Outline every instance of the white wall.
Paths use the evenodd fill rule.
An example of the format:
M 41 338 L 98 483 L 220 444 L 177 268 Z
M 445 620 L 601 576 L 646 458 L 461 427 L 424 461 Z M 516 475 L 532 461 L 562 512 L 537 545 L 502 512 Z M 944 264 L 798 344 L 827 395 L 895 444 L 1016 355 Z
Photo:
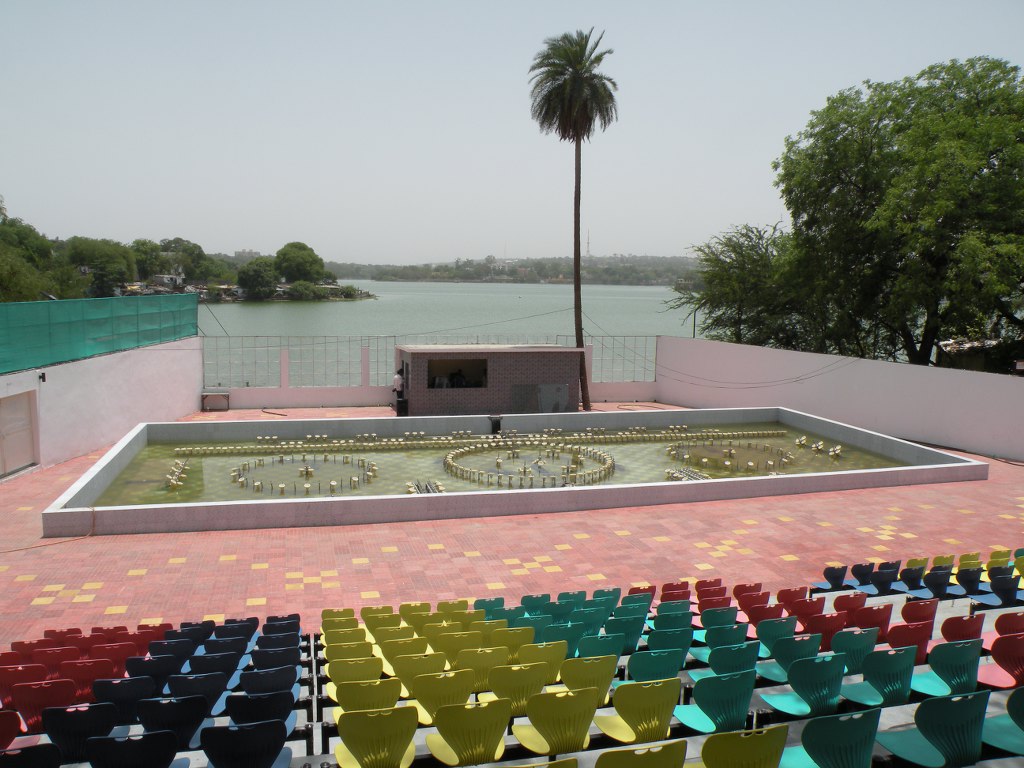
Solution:
M 775 406 L 786 407 L 914 441 L 960 449 L 983 455 L 1024 460 L 1024 377 L 961 371 L 672 337 L 659 337 L 657 352 L 657 401 L 699 408 Z
M 30 392 L 36 405 L 37 463 L 49 466 L 115 443 L 140 422 L 174 420 L 199 410 L 202 385 L 202 354 L 200 337 L 191 338 L 0 376 L 0 398 Z

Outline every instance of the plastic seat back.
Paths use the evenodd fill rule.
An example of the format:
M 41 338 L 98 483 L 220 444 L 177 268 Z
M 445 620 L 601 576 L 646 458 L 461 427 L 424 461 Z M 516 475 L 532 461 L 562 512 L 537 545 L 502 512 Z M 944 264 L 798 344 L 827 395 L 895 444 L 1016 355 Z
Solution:
M 683 765 L 686 758 L 687 741 L 680 739 L 639 748 L 609 750 L 599 753 L 594 768 L 678 768 Z M 548 765 L 554 766 L 555 762 Z
M 417 636 L 414 627 L 403 625 L 383 627 L 377 627 L 373 633 L 374 642 L 378 645 L 389 640 L 408 639 Z
M 982 746 L 982 731 L 990 693 L 986 690 L 973 693 L 929 698 L 919 703 L 915 711 L 914 718 L 916 728 L 937 754 L 943 765 L 952 766 L 963 766 L 974 765 L 980 757 Z M 878 742 L 902 759 L 925 760 L 933 764 L 934 756 L 925 754 L 919 742 L 902 739 L 906 732 L 878 733 Z
M 528 726 L 513 725 L 513 732 L 523 746 L 539 754 L 554 755 L 582 751 L 589 743 L 589 728 L 594 718 L 600 697 L 599 691 L 592 688 L 541 693 L 531 697 L 527 705 Z
M 771 593 L 767 591 L 761 591 L 757 592 L 743 592 L 735 595 L 739 609 L 748 614 L 750 609 L 756 606 L 766 606 L 769 604 Z M 779 605 L 780 609 L 783 607 Z
M 129 657 L 125 662 L 126 672 L 129 677 L 140 677 L 144 676 L 152 678 L 158 691 L 163 689 L 170 675 L 180 673 L 183 664 L 172 654 L 141 657 Z M 97 675 L 97 678 L 112 678 L 113 668 L 111 664 L 111 674 Z
M 867 594 L 861 591 L 852 591 L 837 595 L 834 599 L 833 604 L 833 612 L 845 611 L 847 614 L 847 626 L 853 625 L 855 611 L 865 606 L 867 597 Z
M 693 703 L 714 723 L 716 732 L 743 729 L 753 692 L 755 674 L 753 670 L 748 671 L 727 675 L 705 677 L 697 681 L 693 688 Z
M 783 618 L 784 614 L 784 607 L 780 604 L 767 604 L 763 605 L 754 605 L 745 611 L 747 619 L 755 628 L 763 621 Z
M 91 736 L 107 736 L 118 723 L 118 710 L 113 704 L 82 704 L 70 707 L 48 707 L 42 711 L 42 727 L 50 741 L 60 748 L 64 763 L 80 762 L 86 759 L 85 754 L 86 740 Z
M 861 674 L 864 660 L 869 653 L 873 652 L 877 644 L 878 630 L 877 626 L 866 629 L 854 628 L 843 630 L 832 637 L 832 652 L 845 654 L 846 660 L 847 674 Z
M 776 601 L 784 606 L 788 610 L 795 601 L 806 598 L 808 594 L 808 586 L 801 586 L 797 587 L 780 589 L 776 594 Z
M 527 613 L 534 612 L 541 612 L 535 610 L 545 606 L 551 602 L 551 596 L 550 593 L 523 595 L 520 600 L 520 605 L 527 609 Z
M 940 634 L 945 642 L 953 642 L 972 639 L 981 638 L 985 615 L 979 612 L 973 615 L 951 616 L 946 618 L 940 626 Z M 998 625 L 1001 616 L 995 621 Z
M 170 698 L 141 699 L 137 706 L 138 717 L 146 732 L 163 731 L 170 731 L 175 735 L 179 750 L 188 751 L 191 740 L 206 716 L 209 706 L 206 697 L 199 695 Z
M 494 618 L 493 613 L 495 609 L 504 607 L 505 601 L 503 596 L 488 598 L 479 598 L 474 601 L 473 608 L 477 610 L 483 609 L 485 612 L 485 620 L 490 620 Z M 407 621 L 405 614 L 402 611 L 402 605 L 399 610 L 403 617 Z M 427 605 L 429 611 L 429 604 L 415 604 L 418 605 Z
M 661 613 L 655 616 L 652 622 L 653 628 L 658 630 L 663 629 L 687 629 L 692 628 L 693 622 L 693 615 L 688 611 L 681 611 L 672 613 Z
M 220 696 L 224 691 L 229 678 L 223 673 L 217 672 L 200 675 L 173 675 L 168 678 L 167 687 L 172 696 L 179 697 L 198 695 L 203 696 L 208 705 L 207 714 L 212 710 Z
M 246 724 L 206 727 L 200 733 L 200 745 L 212 765 L 218 768 L 270 768 L 281 753 L 288 734 L 284 722 L 277 720 L 267 720 Z
M 76 647 L 59 646 L 52 648 L 36 648 L 31 653 L 32 664 L 41 664 L 47 668 L 47 679 L 57 679 L 61 676 L 59 672 L 60 664 L 65 661 L 77 660 L 81 657 L 79 651 Z
M 397 656 L 391 664 L 396 677 L 402 682 L 403 688 L 402 697 L 410 696 L 411 685 L 414 678 L 419 675 L 436 674 L 443 672 L 446 666 L 446 659 L 442 653 L 427 653 L 423 654 Z M 377 679 L 374 677 L 366 679 Z
M 565 659 L 567 645 L 564 640 L 548 643 L 531 643 L 519 647 L 518 662 L 521 666 L 541 662 L 547 665 L 546 684 L 553 684 L 559 680 L 561 666 Z
M 13 705 L 22 716 L 28 733 L 38 733 L 42 728 L 42 711 L 48 707 L 69 707 L 76 703 L 75 698 L 77 687 L 73 680 L 57 679 L 15 684 L 11 689 Z
M 747 637 L 747 624 L 732 624 L 734 625 L 714 626 L 706 630 L 704 638 L 706 645 L 711 649 L 725 645 L 734 645 L 739 644 L 745 641 Z
M 519 649 L 524 645 L 533 643 L 535 638 L 540 633 L 534 626 L 520 626 L 493 630 L 490 640 L 490 647 L 503 647 L 507 649 L 508 662 L 513 663 L 518 660 Z
M 137 718 L 137 705 L 140 699 L 156 696 L 158 692 L 154 679 L 147 676 L 107 679 L 99 679 L 93 682 L 93 690 L 97 702 L 109 702 L 116 707 L 118 715 L 118 722 L 123 725 L 135 722 Z
M 821 651 L 830 651 L 833 636 L 845 628 L 847 623 L 847 614 L 841 611 L 834 613 L 825 613 L 809 616 L 804 625 L 805 632 L 822 635 Z
M 927 659 L 932 671 L 949 687 L 952 694 L 970 693 L 976 690 L 978 681 L 978 673 L 982 643 L 980 638 L 939 644 L 933 647 Z
M 717 675 L 730 674 L 753 669 L 758 658 L 760 644 L 757 640 L 733 645 L 715 647 L 709 654 L 708 663 L 712 671 Z
M 916 650 L 915 655 L 915 664 L 924 664 L 928 654 L 928 645 L 931 635 L 933 626 L 931 621 L 924 621 L 911 624 L 898 624 L 890 627 L 887 640 L 891 647 L 896 648 L 914 646 Z
M 936 569 L 933 560 L 933 566 L 932 570 L 926 573 L 922 580 L 925 587 L 931 594 L 933 598 L 942 599 L 947 595 L 951 573 L 949 569 L 944 567 Z
M 0 767 L 5 768 L 59 768 L 62 763 L 61 750 L 53 743 L 39 743 L 32 745 L 6 750 L 0 754 Z
M 126 737 L 110 736 L 89 738 L 86 743 L 85 752 L 87 758 L 93 768 L 124 768 L 128 766 L 147 766 L 147 768 L 169 768 L 176 756 L 178 742 L 174 733 L 169 731 L 158 731 Z
M 808 721 L 801 734 L 802 747 L 818 766 L 870 766 L 881 710 L 877 708 L 855 713 L 818 717 Z
M 334 643 L 329 644 L 324 647 L 324 656 L 326 661 L 331 662 L 335 660 L 365 658 L 372 655 L 373 645 L 367 641 L 355 641 L 357 642 Z
M 625 640 L 625 635 L 621 633 L 611 633 L 613 634 L 585 635 L 580 639 L 577 652 L 579 657 L 588 657 L 610 655 L 620 657 Z
M 700 612 L 700 623 L 703 628 L 707 630 L 714 627 L 735 625 L 739 610 L 737 606 L 724 606 L 722 607 L 706 608 Z
M 815 657 L 819 652 L 821 647 L 821 635 L 815 634 L 811 635 L 795 635 L 791 637 L 783 637 L 778 639 L 773 648 L 773 656 L 780 666 L 786 670 L 798 659 Z
M 681 688 L 681 681 L 677 676 L 664 679 L 626 683 L 616 689 L 613 703 L 617 717 L 630 729 L 626 739 L 619 738 L 616 740 L 638 743 L 661 740 L 667 738 L 674 708 L 680 700 Z M 606 721 L 599 715 L 594 722 L 604 731 L 602 724 Z M 611 728 L 605 732 L 614 738 L 618 735 L 615 730 Z
M 748 768 L 778 768 L 782 756 L 788 734 L 788 725 L 783 724 L 755 730 L 712 734 L 707 738 L 701 752 L 702 764 L 708 768 L 734 768 L 739 765 Z
M 691 613 L 691 605 L 690 601 L 687 597 L 686 599 L 664 600 L 658 604 L 656 611 L 658 616 L 674 613 Z
M 678 648 L 677 649 L 638 651 L 629 656 L 627 664 L 627 673 L 630 680 L 637 681 L 646 681 L 659 680 L 676 676 L 682 667 L 685 659 L 685 652 Z M 753 667 L 752 661 L 749 668 Z M 756 657 L 756 646 L 754 652 Z
M 5 749 L 15 738 L 21 734 L 21 719 L 15 710 L 0 710 L 0 749 Z
M 222 672 L 230 678 L 238 669 L 242 656 L 239 652 L 226 652 L 224 653 L 206 653 L 192 657 L 189 661 L 190 673 L 195 674 L 205 674 L 213 672 Z
M 301 662 L 302 656 L 301 649 L 297 646 L 281 648 L 254 649 L 251 653 L 251 662 L 256 669 L 266 669 L 281 666 L 298 666 Z
M 410 693 L 415 699 L 420 715 L 420 721 L 425 725 L 430 724 L 437 709 L 442 706 L 454 704 L 463 704 L 469 701 L 474 685 L 474 674 L 472 670 L 464 669 L 432 674 L 417 675 L 409 688 Z
M 543 691 L 548 675 L 548 666 L 543 662 L 533 662 L 535 663 L 499 666 L 491 670 L 489 678 L 489 687 L 492 694 L 483 693 L 478 697 L 480 701 L 501 698 L 509 700 L 511 704 L 511 716 L 520 717 L 526 714 L 526 706 L 530 697 Z
M 874 627 L 878 627 L 878 642 L 885 642 L 887 635 L 893 607 L 892 603 L 885 603 L 876 605 L 866 606 L 855 611 L 853 625 L 863 629 Z
M 449 664 L 454 664 L 460 650 L 475 648 L 480 648 L 482 643 L 482 632 L 446 632 L 439 634 L 430 640 L 430 645 L 433 650 L 443 653 Z
M 993 578 L 990 583 L 993 595 L 1000 599 L 1001 603 L 1001 607 L 1009 607 L 1017 604 L 1017 597 L 1019 588 L 1020 576 L 1015 574 L 1014 576 L 1001 576 Z
M 503 646 L 488 648 L 473 648 L 461 650 L 457 655 L 452 669 L 470 669 L 474 674 L 473 693 L 489 690 L 488 679 L 490 672 L 494 667 L 506 665 L 510 659 L 508 649 Z
M 405 638 L 385 640 L 378 643 L 380 654 L 387 662 L 392 663 L 397 656 L 412 655 L 422 655 L 428 653 L 428 640 L 423 637 L 413 637 L 411 638 Z
M 1015 687 L 1024 685 L 1024 634 L 1002 635 L 996 639 L 992 646 L 992 659 L 997 665 L 1012 677 L 1015 682 Z
M 999 635 L 1019 634 L 1024 632 L 1024 611 L 1003 613 L 996 617 L 994 624 L 994 630 Z
M 504 734 L 512 716 L 512 706 L 510 700 L 501 698 L 489 701 L 439 707 L 433 719 L 438 733 L 426 735 L 426 744 L 432 755 L 448 766 L 465 766 L 496 762 L 504 752 Z
M 677 629 L 655 629 L 647 636 L 647 644 L 648 650 L 655 651 L 674 649 L 680 649 L 685 656 L 692 644 L 694 634 L 692 628 L 681 628 Z
M 571 658 L 576 655 L 580 641 L 586 630 L 586 624 L 573 622 L 568 624 L 554 624 L 545 628 L 542 634 L 542 641 L 545 643 L 562 641 L 566 642 L 566 659 Z
M 767 619 L 760 622 L 756 627 L 756 634 L 759 642 L 772 654 L 776 642 L 782 638 L 788 637 L 792 638 L 795 634 L 797 620 L 795 616 L 788 616 L 775 619 Z
M 904 585 L 909 590 L 916 590 L 924 588 L 922 580 L 925 571 L 925 567 L 921 565 L 911 566 L 908 561 L 908 566 L 899 571 L 898 581 Z
M 605 634 L 622 634 L 624 638 L 621 653 L 631 653 L 636 650 L 642 633 L 646 625 L 646 614 L 638 616 L 622 617 L 611 617 L 604 624 Z
M 320 644 L 325 647 L 329 645 L 342 644 L 360 642 L 366 642 L 368 638 L 365 627 L 356 627 L 348 629 L 325 629 L 322 634 L 320 640 Z
M 171 655 L 180 661 L 182 665 L 194 654 L 198 646 L 197 642 L 189 638 L 181 638 L 179 639 L 166 639 L 162 641 L 151 641 L 149 644 L 149 655 L 154 656 L 167 655 Z
M 846 576 L 848 572 L 848 566 L 843 565 L 841 566 L 826 566 L 823 571 L 823 576 L 828 585 L 831 590 L 839 590 L 844 588 Z
M 834 714 L 838 708 L 841 687 L 845 673 L 845 658 L 843 654 L 833 654 L 795 660 L 788 670 L 788 683 L 795 693 L 810 707 L 810 712 L 805 716 L 812 717 Z
M 334 615 L 323 618 L 321 626 L 321 632 L 324 633 L 331 631 L 339 631 L 355 629 L 363 629 L 359 624 L 358 619 L 353 616 L 332 616 Z
M 260 693 L 291 689 L 299 679 L 299 669 L 294 666 L 284 666 L 269 669 L 245 671 L 239 675 L 239 686 L 245 693 Z
M 590 688 L 597 690 L 601 696 L 601 701 L 605 700 L 613 678 L 617 669 L 618 658 L 613 655 L 567 659 L 562 666 L 561 673 L 562 681 L 569 690 L 580 690 Z
M 863 663 L 863 671 L 864 681 L 869 683 L 882 698 L 881 706 L 893 706 L 899 704 L 905 704 L 908 700 L 915 659 L 916 647 L 874 651 L 868 654 Z
M 401 681 L 397 678 L 387 678 L 379 680 L 346 682 L 338 684 L 335 689 L 335 700 L 338 705 L 337 711 L 351 711 L 375 709 L 386 709 L 396 706 L 402 690 Z
M 939 601 L 933 597 L 932 599 L 911 601 L 906 602 L 901 610 L 901 616 L 904 622 L 909 623 L 914 623 L 926 621 L 934 624 Z
M 326 669 L 329 679 L 336 684 L 356 680 L 374 680 L 381 677 L 383 670 L 383 659 L 375 656 L 361 658 L 332 660 L 327 664 Z
M 31 682 L 37 682 L 46 680 L 48 672 L 44 664 L 20 664 L 0 667 L 0 705 L 4 709 L 13 709 L 12 696 L 12 690 L 14 685 Z
M 256 722 L 263 720 L 274 719 L 287 721 L 295 707 L 295 699 L 290 691 L 278 691 L 269 693 L 255 694 L 233 693 L 226 697 L 225 704 L 226 712 L 232 723 L 237 724 Z

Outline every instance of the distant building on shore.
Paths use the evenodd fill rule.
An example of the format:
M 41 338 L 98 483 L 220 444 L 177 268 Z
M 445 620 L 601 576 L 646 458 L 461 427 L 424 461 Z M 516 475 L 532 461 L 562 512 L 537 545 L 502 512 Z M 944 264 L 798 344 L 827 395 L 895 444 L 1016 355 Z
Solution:
M 234 257 L 240 259 L 251 260 L 263 256 L 260 252 L 248 249 L 236 250 L 234 253 Z

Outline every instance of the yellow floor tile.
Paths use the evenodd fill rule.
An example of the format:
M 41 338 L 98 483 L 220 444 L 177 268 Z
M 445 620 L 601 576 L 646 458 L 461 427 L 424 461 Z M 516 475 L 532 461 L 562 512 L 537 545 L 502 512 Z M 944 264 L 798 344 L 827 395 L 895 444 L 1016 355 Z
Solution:
M 107 615 L 117 615 L 126 613 L 128 606 L 120 605 L 122 606 L 110 606 L 105 609 L 104 614 Z
M 267 599 L 264 597 L 255 597 L 246 599 L 246 606 L 259 606 L 266 605 Z

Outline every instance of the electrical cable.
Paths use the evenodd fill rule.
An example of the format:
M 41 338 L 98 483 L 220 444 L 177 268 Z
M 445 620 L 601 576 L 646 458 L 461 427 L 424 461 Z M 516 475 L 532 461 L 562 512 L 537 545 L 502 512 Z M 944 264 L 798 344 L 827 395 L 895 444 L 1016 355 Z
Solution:
M 70 543 L 93 537 L 95 533 L 96 519 L 96 511 L 94 507 L 90 507 L 91 515 L 91 523 L 90 532 L 83 536 L 61 539 L 57 541 L 40 543 L 40 544 L 0 551 L 0 555 L 3 555 L 62 544 Z

